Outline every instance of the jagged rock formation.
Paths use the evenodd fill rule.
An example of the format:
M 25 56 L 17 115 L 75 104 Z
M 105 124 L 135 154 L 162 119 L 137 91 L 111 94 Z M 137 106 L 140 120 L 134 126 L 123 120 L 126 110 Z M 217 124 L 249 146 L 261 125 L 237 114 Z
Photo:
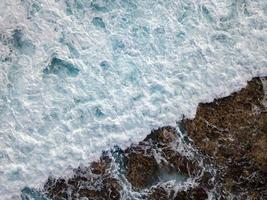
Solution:
M 249 82 L 246 88 L 227 97 L 215 100 L 211 103 L 203 104 L 199 104 L 195 118 L 191 120 L 186 119 L 182 121 L 189 136 L 193 141 L 196 147 L 200 149 L 204 154 L 210 156 L 214 164 L 222 169 L 219 172 L 223 187 L 225 191 L 240 196 L 249 197 L 253 199 L 262 199 L 267 198 L 267 109 L 263 104 L 265 96 L 263 85 L 266 79 L 255 78 Z
M 120 191 L 122 188 L 117 179 L 113 177 L 113 175 L 111 172 L 111 160 L 109 156 L 103 154 L 99 161 L 90 163 L 92 164 L 89 167 L 79 168 L 74 171 L 74 175 L 68 179 L 60 178 L 57 179 L 50 177 L 44 186 L 44 190 L 48 195 L 49 197 L 57 200 L 62 199 L 80 199 L 84 198 L 95 199 L 102 199 L 113 200 L 120 199 Z
M 99 161 L 92 162 L 90 166 L 76 169 L 69 178 L 49 178 L 43 189 L 43 193 L 54 199 L 80 199 L 84 198 L 95 200 L 113 200 L 126 199 L 126 190 L 131 190 L 140 194 L 140 199 L 159 200 L 201 200 L 207 199 L 208 195 L 215 199 L 228 199 L 232 198 L 241 199 L 267 199 L 267 110 L 265 106 L 266 97 L 264 91 L 264 86 L 266 79 L 255 78 L 243 89 L 227 97 L 215 100 L 211 103 L 203 103 L 199 104 L 196 115 L 194 119 L 184 119 L 179 123 L 180 127 L 176 129 L 172 127 L 163 127 L 152 131 L 144 140 L 137 144 L 133 144 L 128 148 L 124 150 L 117 148 L 103 154 Z M 181 177 L 179 181 L 169 182 L 177 176 Z

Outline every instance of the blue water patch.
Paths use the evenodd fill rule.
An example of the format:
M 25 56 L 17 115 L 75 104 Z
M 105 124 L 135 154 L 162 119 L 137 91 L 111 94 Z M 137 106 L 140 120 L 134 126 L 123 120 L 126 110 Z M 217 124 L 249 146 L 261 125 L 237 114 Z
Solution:
M 45 197 L 45 196 L 35 189 L 29 188 L 30 187 L 26 187 L 22 189 L 21 192 L 21 199 L 24 200 L 51 200 Z
M 18 29 L 16 29 L 13 31 L 12 38 L 11 43 L 12 43 L 15 49 L 19 50 L 22 54 L 26 54 L 29 55 L 34 54 L 36 48 L 35 46 L 29 39 L 25 38 L 24 34 L 23 34 L 22 30 Z
M 122 40 L 118 39 L 116 39 L 112 41 L 112 47 L 114 51 L 116 51 L 121 50 L 125 48 L 125 45 Z
M 99 107 L 95 107 L 94 110 L 94 112 L 95 116 L 99 118 L 99 117 L 103 117 L 104 115 L 104 114 L 100 108 Z
M 100 12 L 107 12 L 108 10 L 105 6 L 101 5 L 94 0 L 93 0 L 90 5 L 90 7 L 91 7 L 93 11 Z
M 29 17 L 33 16 L 41 10 L 41 6 L 38 2 L 34 2 L 36 3 L 33 3 L 29 11 Z
M 107 68 L 110 68 L 110 66 L 108 62 L 107 61 L 103 61 L 100 63 L 100 67 L 103 68 L 101 69 L 105 71 L 109 69 Z
M 203 5 L 202 8 L 203 16 L 210 22 L 214 21 L 213 20 L 212 16 L 210 12 L 207 7 Z
M 103 28 L 105 28 L 105 24 L 102 18 L 100 17 L 94 17 L 92 21 L 92 23 L 97 27 L 105 29 Z
M 76 77 L 79 73 L 80 70 L 74 65 L 66 61 L 56 57 L 55 57 L 53 58 L 52 59 L 51 64 L 44 69 L 43 72 L 45 74 L 65 75 L 71 76 L 72 77 Z
M 234 45 L 234 43 L 233 39 L 228 36 L 224 34 L 216 34 L 212 36 L 212 40 L 221 44 L 222 45 L 228 46 L 230 47 Z

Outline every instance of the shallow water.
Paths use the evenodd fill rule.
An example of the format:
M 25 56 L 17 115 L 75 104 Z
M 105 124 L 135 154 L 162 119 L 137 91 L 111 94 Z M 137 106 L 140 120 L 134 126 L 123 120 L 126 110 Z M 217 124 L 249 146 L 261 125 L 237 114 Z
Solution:
M 267 75 L 267 2 L 260 0 L 183 0 L 179 1 L 171 0 L 46 0 L 1 0 L 0 5 L 0 176 L 0 195 L 3 199 L 18 198 L 20 189 L 30 186 L 38 187 L 44 182 L 49 174 L 61 175 L 70 166 L 74 167 L 93 159 L 103 150 L 111 147 L 116 144 L 123 147 L 130 143 L 143 139 L 150 129 L 165 125 L 172 125 L 184 115 L 189 118 L 194 116 L 198 102 L 209 101 L 216 97 L 225 96 L 244 86 L 247 80 L 254 76 Z

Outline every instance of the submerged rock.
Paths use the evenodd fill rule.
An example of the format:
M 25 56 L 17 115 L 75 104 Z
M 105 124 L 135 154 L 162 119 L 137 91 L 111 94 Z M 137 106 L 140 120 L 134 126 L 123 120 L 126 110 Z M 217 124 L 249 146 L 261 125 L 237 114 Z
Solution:
M 55 57 L 53 57 L 51 61 L 50 65 L 47 66 L 43 71 L 43 73 L 49 75 L 47 74 L 63 75 L 67 75 L 72 77 L 76 77 L 79 74 L 80 70 L 75 66 L 73 64 L 59 58 Z
M 266 97 L 263 85 L 265 79 L 255 78 L 243 89 L 227 97 L 215 100 L 211 103 L 199 104 L 196 115 L 194 119 L 185 119 L 181 121 L 179 130 L 187 134 L 190 140 L 185 140 L 177 134 L 177 129 L 168 126 L 154 130 L 142 141 L 123 150 L 117 147 L 109 153 L 104 153 L 98 162 L 92 162 L 90 166 L 74 170 L 73 176 L 66 178 L 49 178 L 42 192 L 54 199 L 80 199 L 84 196 L 88 199 L 126 199 L 125 194 L 131 190 L 135 193 L 141 193 L 142 199 L 155 200 L 202 200 L 210 198 L 217 199 L 267 199 L 267 110 L 263 101 Z M 180 181 L 175 180 L 177 176 L 183 176 Z

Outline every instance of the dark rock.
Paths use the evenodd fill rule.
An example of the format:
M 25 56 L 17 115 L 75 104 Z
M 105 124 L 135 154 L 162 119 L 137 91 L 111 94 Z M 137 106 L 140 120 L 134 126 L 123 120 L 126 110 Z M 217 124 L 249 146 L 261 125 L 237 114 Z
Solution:
M 110 170 L 110 166 L 111 160 L 108 156 L 102 156 L 100 160 L 92 163 L 89 167 L 75 169 L 72 176 L 68 178 L 58 178 L 58 179 L 50 177 L 44 186 L 44 193 L 49 197 L 55 199 L 79 199 L 83 197 L 90 199 L 103 200 L 101 199 L 110 200 L 120 200 L 120 192 L 122 188 L 119 182 L 113 175 Z
M 200 187 L 192 188 L 190 188 L 187 190 L 180 191 L 176 192 L 172 189 L 167 189 L 161 186 L 159 186 L 155 188 L 152 188 L 151 193 L 148 199 L 151 200 L 171 200 L 169 199 L 178 200 L 204 200 L 208 199 L 208 195 L 204 188 Z
M 195 188 L 193 188 L 185 191 L 181 191 L 177 193 L 175 198 L 173 199 L 176 200 L 204 200 L 208 199 L 208 196 L 206 192 L 203 188 L 199 187 Z
M 238 195 L 245 193 L 250 196 L 255 196 L 255 191 L 262 199 L 262 195 L 267 189 L 267 178 L 266 174 L 267 164 L 267 139 L 266 124 L 267 120 L 266 109 L 262 103 L 264 96 L 263 84 L 259 78 L 255 78 L 249 82 L 246 88 L 227 97 L 215 100 L 211 103 L 199 104 L 195 118 L 191 120 L 187 119 L 183 119 L 183 125 L 186 129 L 188 134 L 194 142 L 195 145 L 205 154 L 212 157 L 213 163 L 221 168 L 219 172 L 222 180 L 224 189 L 229 192 Z
M 133 145 L 125 150 L 125 159 L 126 173 L 126 177 L 131 184 L 135 187 L 138 188 L 142 188 L 146 187 L 150 185 L 158 180 L 158 174 L 159 170 L 157 162 L 153 154 L 153 149 L 151 145 L 148 144 L 150 143 L 145 142 L 141 142 L 137 145 Z
M 169 200 L 170 198 L 170 194 L 165 188 L 158 186 L 160 187 L 152 188 L 151 190 L 151 194 L 150 194 L 148 199 L 151 200 Z
M 175 129 L 171 127 L 163 127 L 156 130 L 154 130 L 141 142 L 137 145 L 133 145 L 129 148 L 125 150 L 126 164 L 126 177 L 133 186 L 137 188 L 142 188 L 147 187 L 151 185 L 159 180 L 159 174 L 162 173 L 172 174 L 174 171 L 177 174 L 188 176 L 197 173 L 200 169 L 197 162 L 189 160 L 189 159 L 182 155 L 173 148 L 172 143 L 177 142 L 177 134 Z M 157 160 L 156 156 L 162 158 L 162 160 Z
M 167 127 L 163 127 L 156 130 L 152 131 L 152 133 L 147 136 L 144 140 L 144 141 L 148 141 L 151 140 L 154 144 L 156 143 L 160 145 L 168 145 L 176 140 L 178 136 L 177 137 L 176 129 L 172 127 L 168 126 Z

